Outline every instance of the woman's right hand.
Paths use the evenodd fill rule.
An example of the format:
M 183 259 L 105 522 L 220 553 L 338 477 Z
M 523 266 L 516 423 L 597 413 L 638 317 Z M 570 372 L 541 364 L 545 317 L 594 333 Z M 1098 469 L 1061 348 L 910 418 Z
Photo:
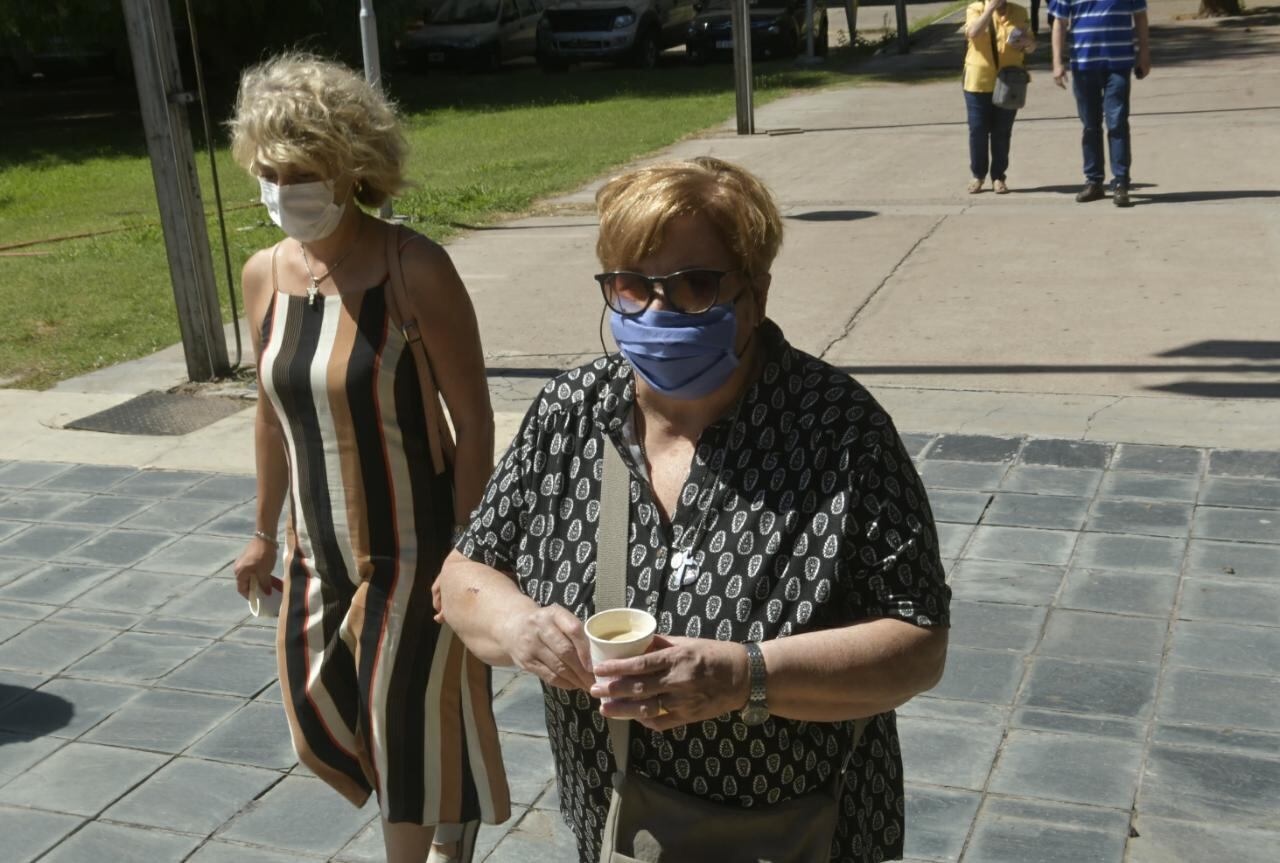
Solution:
M 519 668 L 532 673 L 547 684 L 563 689 L 589 689 L 596 682 L 592 673 L 589 644 L 581 621 L 564 606 L 554 605 L 539 608 L 510 617 L 500 630 L 500 642 L 505 652 Z
M 253 537 L 233 565 L 237 591 L 244 599 L 249 599 L 251 579 L 256 580 L 262 595 L 268 595 L 272 591 L 270 578 L 276 562 L 276 546 L 258 537 Z

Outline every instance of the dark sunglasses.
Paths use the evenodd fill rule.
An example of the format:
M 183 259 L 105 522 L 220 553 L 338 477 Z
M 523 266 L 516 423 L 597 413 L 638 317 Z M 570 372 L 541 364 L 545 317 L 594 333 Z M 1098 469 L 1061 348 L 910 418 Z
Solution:
M 722 279 L 732 272 L 705 268 L 692 268 L 661 276 L 649 276 L 629 271 L 614 271 L 595 275 L 594 279 L 599 283 L 606 306 L 623 316 L 633 316 L 644 312 L 652 303 L 656 295 L 661 295 L 665 305 L 673 310 L 688 314 L 702 314 L 719 303 Z

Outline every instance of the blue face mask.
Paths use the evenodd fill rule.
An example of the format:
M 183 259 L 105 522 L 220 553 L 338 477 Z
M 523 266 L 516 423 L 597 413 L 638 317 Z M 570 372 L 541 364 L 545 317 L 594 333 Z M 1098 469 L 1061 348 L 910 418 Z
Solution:
M 721 304 L 697 315 L 651 308 L 634 317 L 624 317 L 615 312 L 611 312 L 611 331 L 622 353 L 644 380 L 659 393 L 675 399 L 697 399 L 712 393 L 727 381 L 740 363 L 733 344 L 738 330 L 732 304 Z

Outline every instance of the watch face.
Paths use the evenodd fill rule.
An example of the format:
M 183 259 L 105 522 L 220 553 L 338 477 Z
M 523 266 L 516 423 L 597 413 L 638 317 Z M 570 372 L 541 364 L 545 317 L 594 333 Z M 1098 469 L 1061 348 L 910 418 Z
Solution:
M 765 720 L 769 718 L 770 714 L 767 708 L 763 706 L 749 704 L 741 711 L 740 716 L 741 720 L 748 726 L 754 726 L 762 724 Z

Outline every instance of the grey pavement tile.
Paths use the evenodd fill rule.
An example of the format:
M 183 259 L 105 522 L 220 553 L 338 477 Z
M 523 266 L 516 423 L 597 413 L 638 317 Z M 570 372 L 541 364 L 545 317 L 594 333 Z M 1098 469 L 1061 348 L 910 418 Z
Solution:
M 1273 676 L 1254 676 L 1231 673 L 1174 667 L 1167 670 L 1156 714 L 1161 722 L 1195 724 L 1237 729 L 1248 729 L 1272 732 L 1280 731 L 1280 680 Z
M 1272 451 L 1226 450 L 1214 450 L 1211 454 L 1208 474 L 1219 475 L 1280 479 L 1280 452 Z M 0 485 L 4 479 L 0 477 Z
M 952 522 L 964 524 L 976 524 L 993 496 L 988 493 L 939 489 L 928 493 L 929 504 L 936 522 Z
M 502 733 L 500 737 L 504 762 L 507 770 L 512 802 L 521 805 L 531 805 L 544 794 L 549 784 L 554 784 L 555 778 L 554 763 L 547 738 L 507 733 Z
M 232 628 L 230 624 L 220 621 L 206 621 L 173 617 L 161 612 L 156 612 L 140 620 L 134 627 L 135 631 L 187 635 L 212 639 L 219 639 L 228 635 Z
M 1133 664 L 1152 663 L 1158 665 L 1161 661 L 1168 622 L 1161 619 L 1116 615 L 1056 608 L 1051 611 L 1038 651 L 1039 655 L 1087 661 Z
M 43 482 L 40 487 L 47 490 L 67 490 L 100 493 L 109 489 L 120 481 L 136 474 L 137 470 L 131 467 L 79 464 L 59 473 Z
M 231 509 L 201 526 L 200 531 L 208 534 L 225 535 L 243 539 L 252 536 L 256 523 L 255 509 L 253 505 L 246 505 Z
M 1273 673 L 1280 668 L 1280 628 L 1236 625 L 1216 622 L 1179 620 L 1174 623 L 1172 643 L 1167 662 L 1171 665 L 1263 675 Z
M 169 500 L 159 503 L 152 501 L 154 505 L 124 522 L 124 526 L 136 529 L 150 529 L 180 533 L 190 532 L 221 515 L 228 510 L 229 503 L 222 501 L 198 501 L 182 499 L 183 500 Z
M 1198 502 L 1203 505 L 1252 508 L 1280 509 L 1280 481 L 1224 477 L 1210 477 L 1204 483 Z
M 126 632 L 69 667 L 65 673 L 76 677 L 150 683 L 160 678 L 211 644 L 208 640 L 174 635 Z
M 945 558 L 954 558 L 959 556 L 972 534 L 974 529 L 972 525 L 940 522 L 935 525 L 938 538 L 940 555 Z
M 931 442 L 935 440 L 936 436 L 931 434 L 905 433 L 900 435 L 902 443 L 908 454 L 913 458 L 921 455 Z
M 959 562 L 953 572 L 951 583 L 955 598 L 976 601 L 1003 602 L 1027 605 L 1049 605 L 1057 593 L 1065 571 L 1063 567 L 965 559 Z
M 0 502 L 0 518 L 30 521 L 44 521 L 60 511 L 82 503 L 89 499 L 88 495 L 70 492 L 53 492 L 34 490 L 11 494 Z
M 212 537 L 189 535 L 184 537 L 137 564 L 136 568 L 144 570 L 197 575 L 212 575 L 235 560 L 244 547 L 244 541 Z
M 260 693 L 253 699 L 254 703 L 267 703 L 279 705 L 283 705 L 283 699 L 282 688 L 278 679 Z
M 31 626 L 34 621 L 27 621 L 10 618 L 0 618 L 0 644 L 8 639 Z
M 274 651 L 255 646 L 231 644 L 217 642 L 162 679 L 162 686 L 251 697 L 275 679 L 277 671 Z
M 237 593 L 233 584 L 220 579 L 205 581 L 193 590 L 175 598 L 158 609 L 156 613 L 170 617 L 209 621 L 228 625 L 237 623 L 250 615 L 247 601 Z
M 220 835 L 224 839 L 248 842 L 274 848 L 323 855 L 334 855 L 348 844 L 376 812 L 376 804 L 372 799 L 363 809 L 357 809 L 321 781 L 314 779 L 290 776 L 276 785 L 233 821 Z
M 1098 490 L 1099 498 L 1132 498 L 1181 502 L 1194 502 L 1197 498 L 1199 487 L 1199 477 L 1177 476 L 1116 471 L 1106 473 Z
M 1008 735 L 991 778 L 989 789 L 993 793 L 1127 809 L 1132 805 L 1142 761 L 1143 743 L 1084 735 L 1013 729 Z
M 161 690 L 146 690 L 91 729 L 81 739 L 86 742 L 171 753 L 181 752 L 215 728 L 245 703 L 240 698 Z
M 54 752 L 66 744 L 66 740 L 53 737 L 37 736 L 0 731 L 0 785 L 4 784 Z
M 64 738 L 76 738 L 146 690 L 134 686 L 59 678 L 50 681 L 34 692 L 9 704 L 0 713 L 0 728 L 17 733 L 40 734 Z
M 186 863 L 305 863 L 311 861 L 323 863 L 328 857 L 315 855 L 301 855 L 290 852 L 274 851 L 259 847 L 215 840 L 210 840 L 203 845 L 189 858 Z
M 188 471 L 166 470 L 149 470 L 140 471 L 135 475 L 116 484 L 112 489 L 113 493 L 155 498 L 164 498 L 175 497 L 198 483 L 210 478 L 212 474 Z
M 955 723 L 1002 726 L 1007 723 L 1010 710 L 1009 706 L 978 702 L 935 697 L 930 693 L 912 699 L 896 710 L 898 716 L 909 716 L 927 719 L 939 719 Z
M 1154 743 L 1147 757 L 1147 768 L 1138 799 L 1138 811 L 1148 815 L 1216 823 L 1221 825 L 1266 828 L 1275 826 L 1276 801 L 1280 799 L 1280 759 L 1266 759 L 1250 755 L 1176 747 Z
M 1010 723 L 1013 727 L 1078 735 L 1086 735 L 1141 742 L 1145 739 L 1147 727 L 1146 723 L 1138 721 L 1085 715 L 1030 708 L 1022 708 L 1014 711 Z
M 132 613 L 145 613 L 150 612 L 201 583 L 201 579 L 194 576 L 179 576 L 128 570 L 109 578 L 102 583 L 72 600 L 71 604 L 76 607 L 102 609 Z
M 544 793 L 534 804 L 534 808 L 536 808 L 553 811 L 559 811 L 561 800 L 557 783 L 552 783 Z
M 1054 658 L 1039 657 L 1032 661 L 1027 682 L 1019 696 L 1019 705 L 1054 710 L 1142 719 L 1150 717 L 1154 707 L 1158 668 L 1154 666 L 1127 666 L 1112 664 L 1070 662 Z
M 1070 440 L 1048 439 L 1036 439 L 1027 441 L 1019 459 L 1024 464 L 1070 468 L 1104 469 L 1112 455 L 1113 446 L 1103 443 Z
M 332 859 L 337 863 L 383 863 L 386 859 L 386 852 L 383 838 L 381 820 L 375 819 L 369 823 Z M 483 861 L 484 855 L 477 849 L 473 859 Z
M 1259 755 L 1266 758 L 1275 758 L 1280 752 L 1280 734 L 1234 728 L 1218 728 L 1157 722 L 1153 727 L 1152 742 L 1201 749 L 1214 749 Z
M 42 863 L 101 863 L 108 860 L 129 861 L 146 861 L 150 863 L 182 863 L 201 841 L 199 837 L 149 829 L 141 829 L 124 825 L 93 822 L 71 836 L 42 859 Z
M 282 775 L 272 770 L 180 757 L 166 765 L 106 811 L 103 817 L 111 820 L 198 834 L 209 834 L 228 821 L 271 786 L 282 780 Z
M 513 681 L 518 677 L 528 675 L 523 675 L 517 669 L 508 667 L 495 667 L 491 669 L 491 685 L 492 691 L 495 696 L 501 692 Z
M 1045 495 L 1059 495 L 1090 498 L 1096 493 L 1103 476 L 1103 470 L 1029 466 L 1018 465 L 1012 468 L 1004 479 L 1001 489 L 1005 491 L 1021 492 Z
M 1073 863 L 1111 863 L 1122 859 L 1128 832 L 1128 813 L 1063 804 L 1037 804 L 990 797 L 977 817 L 970 843 L 964 855 L 966 863 Z
M 1280 548 L 1270 544 L 1251 544 L 1192 539 L 1188 546 L 1186 574 L 1190 576 L 1229 577 L 1236 579 L 1254 579 L 1273 583 L 1280 574 Z
M 1080 538 L 1074 563 L 1078 568 L 1091 569 L 1151 572 L 1172 576 L 1179 575 L 1186 541 L 1182 539 L 1099 533 L 1083 533 Z
M 41 621 L 0 645 L 0 667 L 20 671 L 56 673 L 114 637 L 116 632 L 94 627 L 46 622 Z
M 26 530 L 15 534 L 0 542 L 0 556 L 27 558 L 44 561 L 60 556 L 94 536 L 99 532 L 90 528 L 60 525 L 36 525 Z
M 571 832 L 558 814 L 537 809 L 528 811 L 512 831 L 503 838 L 484 863 L 561 863 L 577 858 L 576 842 Z
M 1042 606 L 1029 606 L 1012 604 L 953 601 L 950 607 L 952 624 L 950 638 L 951 645 L 1028 653 L 1037 644 L 1047 610 Z
M 148 556 L 175 539 L 174 534 L 145 531 L 138 531 L 112 528 L 99 534 L 89 542 L 61 555 L 62 559 L 119 566 L 129 566 Z
M 1199 476 L 1203 461 L 1203 451 L 1197 448 L 1135 444 L 1119 444 L 1111 465 L 1112 470 L 1119 470 Z
M 927 459 L 923 463 L 919 474 L 931 492 L 934 488 L 947 488 L 974 491 L 988 490 L 992 491 L 1000 487 L 1001 480 L 1009 468 L 1007 463 L 991 463 L 957 462 Z
M 1140 615 L 1167 618 L 1172 612 L 1178 589 L 1178 580 L 1167 576 L 1149 573 L 1120 572 L 1074 569 L 1068 572 L 1065 585 L 1058 602 L 1059 607 L 1131 615 Z
M 52 811 L 91 816 L 97 814 L 160 767 L 169 756 L 90 744 L 72 742 L 0 788 L 0 803 L 19 804 Z
M 237 643 L 271 646 L 276 643 L 276 633 L 274 629 L 269 629 L 257 626 L 241 625 L 225 635 L 224 640 Z
M 544 700 L 540 681 L 531 675 L 520 675 L 512 684 L 504 689 L 501 695 L 494 700 L 494 712 L 499 730 L 537 736 L 546 736 L 545 711 Z
M 899 717 L 898 725 L 903 761 L 903 775 L 913 782 L 979 791 L 983 790 L 1004 735 L 1004 726 L 982 727 L 914 717 Z
M 1273 626 L 1280 626 L 1280 584 L 1253 583 L 1222 578 L 1188 578 L 1184 580 L 1179 615 L 1180 619 L 1207 620 Z
M 183 494 L 184 499 L 225 501 L 233 503 L 241 503 L 255 498 L 257 493 L 256 478 L 251 475 L 215 475 L 185 490 Z
M 1172 861 L 1230 861 L 1234 863 L 1273 863 L 1280 840 L 1280 832 L 1249 830 L 1208 823 L 1155 817 L 1139 813 L 1133 825 L 1139 836 L 1130 840 L 1125 863 L 1168 863 Z
M 21 531 L 26 530 L 31 527 L 30 523 L 22 521 L 0 519 L 0 539 L 4 539 Z M 20 562 L 8 558 L 4 558 L 4 562 L 15 564 Z
M 1048 565 L 1063 565 L 1069 561 L 1076 538 L 1075 532 L 1024 528 L 979 525 L 965 557 L 973 558 Z
M 10 583 L 19 577 L 31 571 L 39 565 L 38 561 L 9 558 L 0 558 L 0 586 Z M 0 529 L 0 534 L 4 533 Z
M 1197 507 L 1192 533 L 1195 537 L 1212 539 L 1276 544 L 1280 542 L 1280 511 L 1268 510 L 1204 507 Z
M 188 754 L 219 761 L 224 761 L 276 770 L 287 770 L 297 763 L 290 737 L 285 711 L 280 704 L 252 702 L 229 718 L 223 721 L 210 733 L 189 749 Z
M 111 568 L 61 563 L 52 563 L 41 566 L 0 588 L 0 596 L 6 599 L 56 605 L 63 605 L 110 577 L 118 570 Z
M 949 649 L 943 679 L 930 693 L 936 697 L 1006 704 L 1012 703 L 1023 674 L 1024 664 L 1022 656 L 1005 652 L 977 650 L 956 647 Z
M 951 863 L 958 860 L 981 800 L 981 795 L 973 792 L 917 786 L 908 782 L 905 789 L 906 822 L 909 826 L 905 838 L 905 853 L 908 858 Z
M 1079 530 L 1084 523 L 1089 504 L 1087 499 L 1053 495 L 1041 495 L 1005 492 L 997 494 L 982 519 L 983 524 L 1068 530 Z
M 47 681 L 47 677 L 43 675 L 0 670 L 0 708 L 16 699 L 25 695 L 28 690 L 34 690 Z
M 1139 500 L 1117 500 L 1099 499 L 1094 503 L 1088 519 L 1087 531 L 1177 537 L 1186 537 L 1190 531 L 1191 517 L 1190 504 Z
M 17 619 L 34 622 L 46 618 L 57 610 L 57 606 L 33 603 L 19 602 L 4 599 L 0 599 L 0 617 Z
M 83 823 L 83 819 L 69 815 L 0 806 L 0 834 L 3 838 L 6 863 L 28 863 L 35 860 Z
M 979 435 L 945 434 L 937 439 L 928 454 L 928 459 L 967 462 L 1008 462 L 1013 460 L 1021 447 L 1022 438 L 1005 438 Z
M 121 632 L 130 629 L 142 619 L 139 615 L 122 612 L 67 607 L 60 609 L 48 618 L 51 622 L 70 623 L 80 624 L 115 630 Z
M 28 461 L 19 461 L 0 466 L 0 486 L 21 488 L 34 486 L 45 482 L 53 477 L 70 469 L 73 465 L 65 463 L 59 463 Z
M 106 526 L 117 525 L 154 504 L 154 500 L 106 495 L 95 495 L 81 503 L 62 510 L 48 520 L 65 523 Z

